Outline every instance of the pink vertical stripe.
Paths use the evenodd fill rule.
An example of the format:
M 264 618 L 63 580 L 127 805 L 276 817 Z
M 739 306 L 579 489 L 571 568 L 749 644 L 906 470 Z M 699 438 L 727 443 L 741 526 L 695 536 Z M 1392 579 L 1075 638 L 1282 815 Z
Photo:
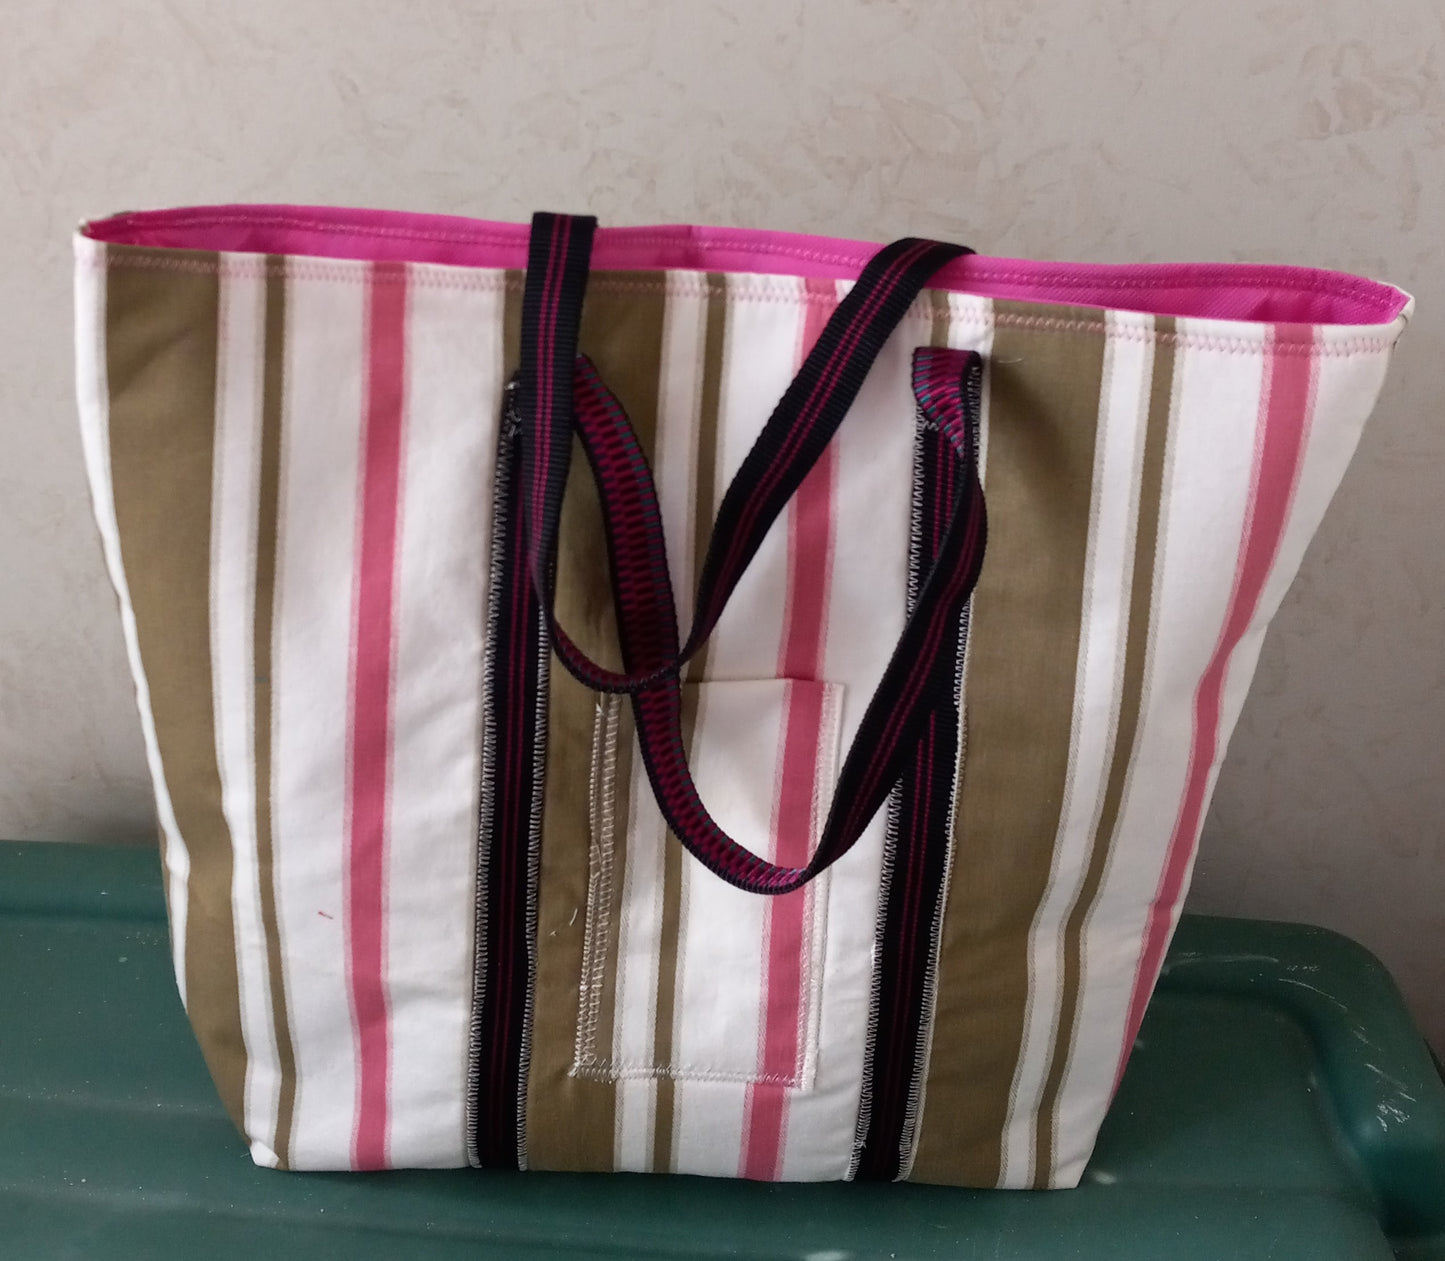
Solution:
M 387 1167 L 388 1093 L 390 1042 L 385 970 L 385 875 L 392 740 L 394 617 L 404 405 L 404 339 L 407 289 L 405 264 L 380 263 L 373 265 L 367 288 L 367 391 L 362 448 L 357 567 L 355 577 L 346 866 L 347 902 L 347 962 L 357 1061 L 357 1100 L 351 1159 L 358 1170 Z
M 789 1088 L 779 1079 L 794 1079 L 798 1065 L 804 939 L 809 892 L 802 889 L 767 900 L 759 1080 L 748 1088 L 740 1175 L 754 1180 L 777 1180 L 781 1175 L 783 1141 L 786 1129 Z M 788 578 L 784 632 L 778 667 L 781 678 L 819 682 L 823 667 L 829 581 L 834 543 L 833 523 L 836 458 L 830 443 L 789 504 Z M 788 687 L 784 735 L 774 807 L 774 863 L 802 867 L 810 858 L 808 840 L 813 830 L 824 697 L 821 687 Z M 832 282 L 809 280 L 797 362 L 802 363 L 837 304 L 836 287 Z
M 1219 639 L 1196 691 L 1192 737 L 1183 796 L 1156 895 L 1150 907 L 1144 943 L 1132 993 L 1127 1029 L 1114 1084 L 1117 1089 L 1160 969 L 1177 905 L 1202 824 L 1208 784 L 1217 758 L 1224 689 L 1229 662 L 1254 617 L 1281 542 L 1298 479 L 1311 419 L 1315 329 L 1307 325 L 1276 325 L 1267 354 L 1249 496 L 1234 583 Z

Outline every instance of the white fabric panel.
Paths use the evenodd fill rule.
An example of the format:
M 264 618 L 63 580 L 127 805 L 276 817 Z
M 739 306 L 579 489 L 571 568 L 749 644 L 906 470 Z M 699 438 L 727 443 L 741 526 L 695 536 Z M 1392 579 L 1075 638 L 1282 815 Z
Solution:
M 627 829 L 615 979 L 615 996 L 612 1064 L 650 1064 L 654 1056 L 657 989 L 661 940 L 664 845 L 668 843 L 666 826 L 656 805 L 629 725 L 624 728 L 634 742 L 629 791 L 629 817 L 610 820 L 610 827 Z M 618 1081 L 616 1100 L 616 1166 L 620 1169 L 647 1169 L 651 1166 L 655 1089 L 651 1077 Z M 610 847 L 614 840 L 606 835 L 598 840 Z M 613 698 L 603 704 L 626 703 Z
M 677 1081 L 677 1170 L 716 1176 L 737 1176 L 743 1143 L 748 1082 L 758 1081 L 763 1033 L 763 989 L 768 900 L 726 884 L 689 857 L 684 863 L 684 898 L 688 913 L 679 952 L 678 1014 L 674 1074 Z M 789 685 L 781 680 L 702 684 L 694 768 L 700 790 L 722 828 L 737 838 L 762 838 L 755 851 L 772 861 L 776 858 L 770 817 L 788 710 Z M 807 1092 L 816 1062 L 814 1015 L 822 977 L 804 962 L 800 1012 L 800 1091 Z M 820 790 L 830 795 L 836 778 L 838 687 L 825 687 L 824 720 L 816 770 Z M 827 922 L 814 914 L 805 930 L 802 947 L 809 961 L 819 951 Z M 816 882 L 819 896 L 826 898 L 827 874 Z M 809 847 L 817 846 L 819 817 Z
M 1327 343 L 1314 361 L 1308 444 L 1302 455 L 1300 471 L 1278 551 L 1251 621 L 1229 660 L 1221 702 L 1217 753 L 1207 793 L 1211 797 L 1233 732 L 1244 706 L 1270 624 L 1295 578 L 1306 551 L 1354 453 L 1365 421 L 1381 386 L 1388 361 L 1388 354 L 1329 353 Z M 1197 855 L 1197 848 L 1190 849 L 1183 887 L 1187 890 Z M 1174 910 L 1172 922 L 1177 922 L 1183 900 Z
M 1312 368 L 1312 396 L 1298 478 L 1280 545 L 1249 626 L 1229 659 L 1221 705 L 1216 756 L 1208 774 L 1206 804 L 1246 696 L 1270 620 L 1278 609 L 1358 441 L 1360 430 L 1381 384 L 1388 361 L 1387 353 L 1360 354 L 1350 343 L 1349 330 L 1331 330 L 1318 344 Z M 1081 1142 L 1070 1167 L 1060 1167 L 1059 1182 L 1078 1170 L 1089 1155 L 1082 1142 L 1090 1125 L 1087 1088 L 1101 1089 L 1109 1037 L 1119 1041 L 1123 1031 L 1107 1022 L 1124 1018 L 1140 945 L 1123 934 L 1140 931 L 1153 889 L 1145 890 L 1143 881 L 1158 882 L 1158 864 L 1139 872 L 1129 908 L 1136 914 L 1111 927 L 1105 927 L 1103 904 L 1099 912 L 1101 951 L 1112 946 L 1097 970 L 1118 959 L 1117 968 L 1090 998 L 1094 1009 L 1093 1040 L 1075 1055 L 1080 1064 L 1067 1081 L 1063 1107 L 1073 1109 Z M 1220 405 L 1211 417 L 1194 416 L 1193 427 L 1218 442 L 1225 420 L 1239 422 L 1251 413 L 1238 393 L 1228 407 Z M 1192 322 L 1187 332 L 1197 340 L 1189 355 L 1191 364 L 1203 357 L 1205 348 L 1197 344 L 1213 330 L 1201 322 Z M 1219 540 L 1220 555 L 1216 556 L 1221 581 L 1234 578 L 1234 558 L 1223 555 L 1227 536 Z M 1187 723 L 1192 717 L 1192 705 L 1178 704 L 1176 718 Z M 1236 479 L 1239 493 L 1248 494 L 1249 476 L 1243 473 Z M 1228 352 L 1216 344 L 1204 370 Z M 1156 825 L 1155 834 L 1161 853 L 1168 836 Z M 1194 860 L 1191 836 L 1184 888 Z M 1262 383 L 1264 363 L 1252 360 Z M 1169 818 L 1175 818 L 1180 781 Z M 1082 1083 L 1090 1068 L 1095 1081 Z M 1179 906 L 1171 911 L 1171 923 L 1178 918 Z M 1235 558 L 1241 551 L 1236 533 Z M 1253 417 L 1260 420 L 1258 402 Z M 1187 734 L 1180 738 L 1187 751 Z
M 616 1127 L 614 1161 L 616 1169 L 626 1171 L 648 1171 L 652 1168 L 656 1097 L 656 1084 L 653 1078 L 629 1077 L 616 1081 Z
M 1096 1128 L 1110 1098 L 1145 925 L 1183 793 L 1191 743 L 1196 689 L 1219 640 L 1235 580 L 1236 559 L 1242 544 L 1259 421 L 1263 363 L 1260 353 L 1234 353 L 1209 342 L 1210 326 L 1181 322 L 1175 366 L 1173 414 L 1167 452 L 1149 646 L 1135 760 L 1128 774 L 1117 836 L 1096 907 L 1085 928 L 1078 1033 L 1060 1096 L 1055 1181 L 1066 1186 L 1076 1180 L 1092 1149 Z M 1262 330 L 1255 329 L 1254 343 L 1262 344 Z
M 729 886 L 689 857 L 683 867 L 688 918 L 679 948 L 679 987 L 675 1069 L 678 1077 L 731 1079 L 742 1083 L 758 1079 L 766 911 L 770 900 Z M 782 755 L 789 686 L 822 686 L 826 695 L 825 714 L 837 714 L 841 688 L 768 680 L 702 684 L 694 770 L 700 789 L 723 829 L 735 837 L 762 837 L 757 853 L 772 860 L 776 856 L 770 837 L 771 794 L 762 787 L 774 783 Z M 836 777 L 836 723 L 826 721 L 816 763 L 820 789 L 830 793 Z M 806 1086 L 811 1076 L 815 1051 L 804 1040 L 800 1085 Z M 819 834 L 816 829 L 809 842 L 815 848 Z
M 465 1164 L 464 1122 L 473 965 L 484 617 L 502 377 L 501 285 L 457 287 L 438 269 L 417 267 L 409 279 L 405 373 L 405 413 L 395 612 L 393 720 L 397 735 L 392 751 L 385 942 L 392 1050 L 389 1086 L 389 1161 L 402 1168 Z
M 291 1166 L 296 1169 L 349 1168 L 357 1089 L 345 937 L 349 687 L 348 644 L 352 641 L 353 589 L 358 532 L 357 497 L 365 372 L 365 285 L 363 264 L 349 282 L 333 263 L 319 276 L 293 264 L 286 297 L 286 352 L 273 662 L 273 833 L 279 918 L 297 1075 Z
M 652 461 L 667 546 L 667 555 L 677 608 L 679 633 L 685 640 L 689 632 L 697 578 L 694 551 L 694 522 L 698 501 L 697 472 L 698 420 L 703 382 L 703 360 L 708 306 L 707 277 L 696 273 L 669 272 L 664 313 L 662 368 L 659 384 L 657 426 Z M 724 487 L 710 487 L 706 497 L 715 504 Z
M 675 1155 L 677 1171 L 695 1175 L 728 1178 L 738 1178 L 741 1154 L 745 1143 L 747 1086 L 738 1083 L 688 1079 L 677 1082 L 675 1094 Z
M 1310 543 L 1358 445 L 1364 423 L 1381 388 L 1390 357 L 1385 352 L 1366 355 L 1355 352 L 1337 335 L 1332 346 L 1328 337 L 1319 340 L 1313 367 L 1313 401 L 1308 438 L 1297 484 L 1278 553 L 1250 625 L 1230 661 L 1222 707 L 1220 754 L 1222 758 L 1241 711 L 1262 649 L 1265 633 L 1295 578 Z
M 719 408 L 716 502 L 720 504 L 725 491 L 795 374 L 802 317 L 799 281 L 733 275 L 729 278 L 723 384 Z M 787 592 L 788 525 L 785 511 L 776 519 L 737 587 L 710 640 L 707 670 L 708 680 L 769 678 L 775 674 Z
M 678 991 L 673 1056 L 670 1064 L 656 1064 L 653 1054 L 658 921 L 661 903 L 661 829 L 657 848 L 638 851 L 639 830 L 629 836 L 628 878 L 623 897 L 615 1060 L 602 1067 L 619 1082 L 619 1157 L 631 1168 L 646 1168 L 651 1157 L 651 1093 L 623 1086 L 627 1079 L 652 1080 L 663 1074 L 678 1082 L 678 1170 L 736 1174 L 746 1085 L 757 1078 L 766 901 L 725 884 L 689 857 L 683 859 L 683 901 L 687 911 L 678 948 Z M 775 779 L 790 686 L 780 680 L 701 684 L 694 770 L 701 793 L 713 804 L 718 822 L 735 835 L 763 835 L 763 855 L 770 856 L 769 830 L 770 796 L 756 788 Z M 818 768 L 819 781 L 830 791 L 836 775 L 836 719 L 840 689 L 828 686 Z M 816 1059 L 817 966 L 803 967 L 815 988 L 803 1000 L 802 1081 L 806 1087 Z M 695 1083 L 726 1084 L 732 1091 L 709 1090 L 705 1107 L 693 1107 L 695 1097 L 685 1089 Z M 805 947 L 810 961 L 819 953 L 825 921 L 816 915 Z M 639 797 L 654 811 L 646 781 L 633 785 L 635 803 Z

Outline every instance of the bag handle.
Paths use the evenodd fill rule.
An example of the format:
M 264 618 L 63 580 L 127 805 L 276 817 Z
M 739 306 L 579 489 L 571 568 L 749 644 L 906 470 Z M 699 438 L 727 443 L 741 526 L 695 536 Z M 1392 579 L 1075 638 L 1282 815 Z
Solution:
M 557 537 L 571 450 L 571 379 L 596 219 L 543 213 L 533 216 L 522 315 L 519 387 L 526 511 L 531 570 L 559 658 L 577 679 L 598 692 L 631 692 L 689 661 L 708 639 L 739 580 L 772 525 L 809 472 L 846 415 L 882 347 L 927 281 L 948 262 L 974 252 L 966 247 L 908 237 L 880 249 L 835 310 L 723 496 L 701 571 L 688 640 L 672 660 L 653 659 L 618 673 L 590 659 L 552 617 Z M 659 604 L 655 616 L 677 616 Z
M 522 366 L 512 398 L 523 446 L 523 494 L 531 576 L 559 658 L 587 686 L 631 695 L 640 749 L 662 815 L 687 849 L 718 877 L 749 891 L 776 895 L 801 887 L 851 848 L 898 779 L 930 713 L 954 702 L 954 663 L 940 651 L 948 625 L 955 624 L 977 580 L 986 536 L 986 515 L 973 452 L 982 366 L 976 353 L 925 349 L 914 353 L 914 390 L 924 417 L 947 437 L 959 467 L 946 530 L 904 629 L 847 755 L 819 845 L 806 867 L 783 867 L 758 857 L 723 832 L 705 809 L 688 766 L 681 719 L 681 666 L 706 639 L 763 536 L 836 431 L 880 348 L 930 275 L 963 249 L 918 241 L 901 241 L 879 252 L 830 321 L 724 496 L 705 562 L 689 644 L 681 647 L 655 485 L 624 410 L 585 358 L 576 357 L 576 336 L 594 221 L 542 215 L 535 220 L 523 313 Z M 606 528 L 624 670 L 607 671 L 581 653 L 556 623 L 553 608 L 557 530 L 573 430 L 579 435 L 598 485 Z

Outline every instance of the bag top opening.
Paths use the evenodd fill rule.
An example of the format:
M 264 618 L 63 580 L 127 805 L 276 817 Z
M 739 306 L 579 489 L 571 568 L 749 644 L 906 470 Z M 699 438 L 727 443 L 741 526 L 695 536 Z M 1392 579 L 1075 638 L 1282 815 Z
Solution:
M 1392 286 L 1337 271 L 1289 266 L 1245 264 L 1087 264 L 1039 262 L 972 255 L 948 265 L 936 276 L 932 288 L 987 297 L 1219 320 L 1354 326 L 1391 324 L 1409 309 L 1410 296 Z M 396 261 L 491 269 L 523 269 L 530 227 L 451 216 L 392 211 L 270 205 L 223 205 L 123 214 L 82 225 L 82 235 L 107 244 L 214 252 L 270 254 L 362 261 Z M 687 270 L 848 280 L 855 279 L 878 247 L 862 242 L 782 232 L 669 225 L 599 229 L 593 252 L 594 271 Z

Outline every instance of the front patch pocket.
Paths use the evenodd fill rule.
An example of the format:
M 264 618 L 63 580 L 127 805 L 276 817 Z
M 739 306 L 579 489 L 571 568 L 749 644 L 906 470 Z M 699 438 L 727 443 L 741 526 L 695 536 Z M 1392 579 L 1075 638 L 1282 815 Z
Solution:
M 795 893 L 773 898 L 740 891 L 703 869 L 669 833 L 652 796 L 635 739 L 630 704 L 624 696 L 598 699 L 593 745 L 589 885 L 573 1074 L 603 1080 L 661 1078 L 810 1088 L 816 1064 L 828 872 Z M 690 733 L 691 763 L 701 796 L 724 830 L 763 858 L 801 864 L 817 845 L 836 779 L 841 685 L 799 680 L 703 682 L 684 686 L 684 726 Z

